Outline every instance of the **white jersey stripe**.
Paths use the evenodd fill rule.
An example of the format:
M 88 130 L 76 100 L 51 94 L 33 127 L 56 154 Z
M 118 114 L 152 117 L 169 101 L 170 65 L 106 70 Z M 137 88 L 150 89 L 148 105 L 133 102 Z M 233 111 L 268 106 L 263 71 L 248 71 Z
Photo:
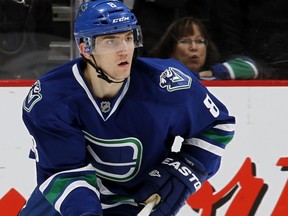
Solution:
M 200 148 L 210 152 L 219 156 L 222 156 L 224 152 L 224 149 L 221 148 L 217 146 L 211 144 L 200 139 L 196 138 L 191 138 L 193 139 L 187 139 L 183 141 L 183 145 L 187 145 L 196 146 Z
M 214 127 L 216 129 L 220 129 L 220 130 L 232 132 L 235 131 L 235 124 L 219 124 Z
M 226 62 L 222 64 L 227 68 L 231 78 L 232 79 L 234 80 L 236 78 L 235 75 L 233 68 L 227 63 Z
M 128 199 L 130 200 L 125 200 L 117 202 L 118 203 L 110 204 L 111 205 L 101 203 L 101 205 L 103 209 L 107 209 L 111 208 L 124 204 L 128 204 L 133 206 L 137 206 L 138 204 L 132 199 Z
M 92 171 L 96 172 L 95 171 L 94 167 L 90 164 L 87 165 L 87 166 L 77 169 L 69 170 L 57 173 L 51 176 L 44 182 L 39 186 L 39 190 L 43 193 L 44 193 L 45 189 L 48 187 L 51 182 L 57 175 L 65 173 L 81 172 L 84 171 Z
M 79 180 L 81 181 L 76 181 L 70 184 L 65 190 L 61 196 L 60 196 L 55 204 L 55 209 L 61 214 L 60 209 L 63 202 L 70 193 L 77 188 L 81 187 L 85 187 L 95 192 L 99 199 L 99 192 L 96 190 L 97 189 L 85 181 L 83 180 Z

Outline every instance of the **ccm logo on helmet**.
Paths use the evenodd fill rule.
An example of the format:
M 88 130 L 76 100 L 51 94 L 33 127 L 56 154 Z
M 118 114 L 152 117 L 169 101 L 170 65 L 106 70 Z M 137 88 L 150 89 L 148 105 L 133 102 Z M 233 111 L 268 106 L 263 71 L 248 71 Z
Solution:
M 113 19 L 112 23 L 117 23 L 127 21 L 129 21 L 129 17 L 120 17 L 122 18 Z
M 202 185 L 200 181 L 196 175 L 187 167 L 185 166 L 181 166 L 181 163 L 178 161 L 173 161 L 175 160 L 171 158 L 167 158 L 161 163 L 166 165 L 174 167 L 175 169 L 176 170 L 184 176 L 188 177 L 189 175 L 189 181 L 194 184 L 194 186 L 196 190 L 200 189 L 201 185 Z

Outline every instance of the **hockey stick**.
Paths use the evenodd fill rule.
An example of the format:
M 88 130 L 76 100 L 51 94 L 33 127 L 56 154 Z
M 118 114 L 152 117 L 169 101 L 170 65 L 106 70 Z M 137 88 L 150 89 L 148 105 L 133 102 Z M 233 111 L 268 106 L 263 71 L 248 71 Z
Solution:
M 155 206 L 157 202 L 157 200 L 155 197 L 152 201 L 148 202 L 145 206 L 137 215 L 138 216 L 149 216 Z

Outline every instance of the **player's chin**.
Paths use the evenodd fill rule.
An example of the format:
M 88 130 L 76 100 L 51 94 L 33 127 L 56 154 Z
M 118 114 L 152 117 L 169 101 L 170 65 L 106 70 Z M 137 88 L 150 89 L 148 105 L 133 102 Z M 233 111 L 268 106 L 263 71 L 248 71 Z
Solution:
M 126 78 L 130 75 L 131 71 L 131 65 L 124 65 L 126 66 L 122 66 L 118 67 L 118 71 L 117 69 L 119 76 L 123 77 L 127 77 Z
M 118 71 L 117 76 L 115 76 L 113 77 L 114 81 L 119 81 L 124 80 L 130 76 L 130 70 L 126 70 L 124 71 L 120 71 L 122 72 Z

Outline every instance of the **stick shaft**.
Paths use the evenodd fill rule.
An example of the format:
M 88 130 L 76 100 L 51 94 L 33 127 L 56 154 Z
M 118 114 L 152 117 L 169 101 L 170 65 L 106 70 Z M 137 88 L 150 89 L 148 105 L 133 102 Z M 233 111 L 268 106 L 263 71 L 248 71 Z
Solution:
M 157 199 L 156 198 L 154 199 L 150 202 L 146 204 L 144 208 L 139 212 L 137 216 L 149 216 L 153 209 L 156 204 Z

